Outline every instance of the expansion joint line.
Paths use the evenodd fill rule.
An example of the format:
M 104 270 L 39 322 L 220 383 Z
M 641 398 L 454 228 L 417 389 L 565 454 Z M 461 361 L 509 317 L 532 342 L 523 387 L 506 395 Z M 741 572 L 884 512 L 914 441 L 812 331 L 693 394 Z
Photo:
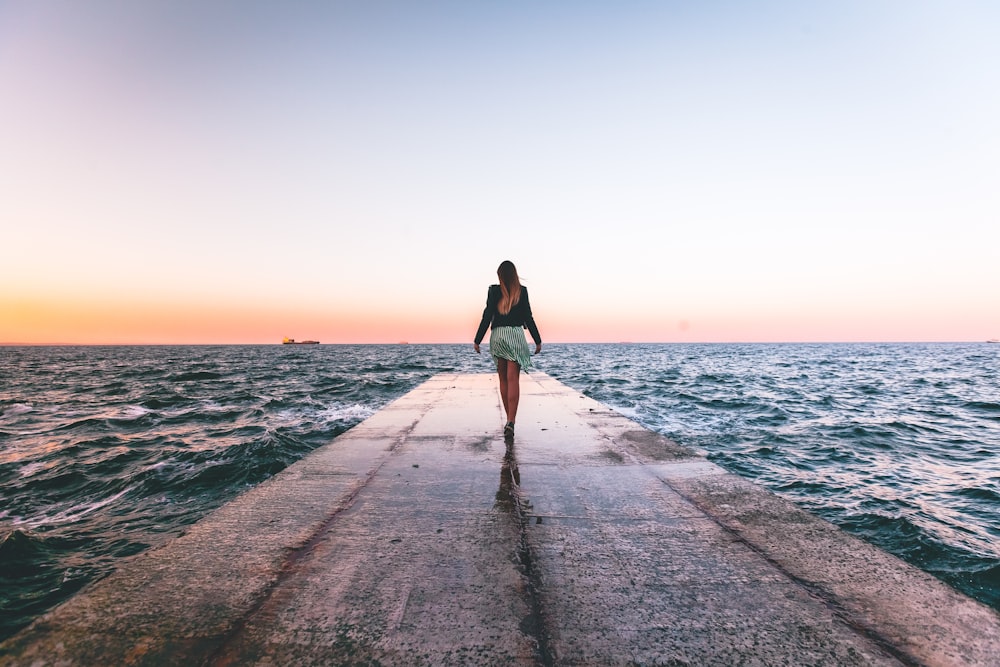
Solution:
M 341 516 L 344 512 L 352 507 L 360 494 L 376 476 L 385 464 L 403 445 L 409 435 L 424 416 L 422 413 L 394 438 L 392 444 L 383 454 L 377 464 L 370 469 L 363 478 L 356 483 L 349 493 L 336 504 L 305 542 L 288 550 L 274 580 L 264 589 L 242 617 L 238 619 L 220 640 L 219 644 L 215 649 L 201 664 L 207 667 L 226 667 L 239 664 L 240 656 L 232 651 L 236 639 L 242 634 L 250 620 L 259 613 L 271 598 L 296 571 L 299 564 L 325 536 L 329 529 Z

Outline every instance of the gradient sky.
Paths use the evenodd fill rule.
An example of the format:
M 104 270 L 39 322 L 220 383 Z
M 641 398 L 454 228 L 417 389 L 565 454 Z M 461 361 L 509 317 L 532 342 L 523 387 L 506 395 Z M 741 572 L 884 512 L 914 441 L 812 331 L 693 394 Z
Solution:
M 1000 336 L 1000 4 L 993 1 L 695 2 L 396 2 L 0 1 L 0 343 L 270 343 L 287 336 L 333 342 L 461 342 L 471 340 L 499 261 L 511 258 L 519 268 L 545 341 L 977 341 Z

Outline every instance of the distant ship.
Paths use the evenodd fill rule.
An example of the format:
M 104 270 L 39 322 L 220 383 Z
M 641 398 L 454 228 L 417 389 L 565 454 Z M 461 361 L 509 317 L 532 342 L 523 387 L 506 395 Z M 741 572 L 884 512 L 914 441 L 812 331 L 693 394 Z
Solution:
M 294 344 L 298 345 L 305 344 L 319 344 L 319 341 L 311 340 L 296 341 L 295 339 L 285 337 L 282 342 L 282 344 Z
M 1000 343 L 1000 339 L 990 339 L 985 342 L 989 343 Z

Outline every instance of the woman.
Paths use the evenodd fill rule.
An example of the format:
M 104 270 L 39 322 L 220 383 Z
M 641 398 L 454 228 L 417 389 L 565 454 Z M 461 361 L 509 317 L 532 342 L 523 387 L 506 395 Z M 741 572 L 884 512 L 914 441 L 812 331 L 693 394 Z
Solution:
M 531 365 L 529 348 L 522 329 L 526 327 L 534 340 L 536 355 L 541 351 L 542 341 L 531 312 L 527 289 L 521 285 L 514 263 L 504 260 L 497 270 L 499 284 L 489 286 L 487 302 L 474 342 L 474 350 L 478 353 L 487 328 L 491 327 L 489 347 L 491 355 L 495 361 L 499 377 L 501 398 L 506 414 L 507 421 L 504 427 L 504 436 L 513 437 L 519 398 L 519 375 L 521 368 L 528 369 Z

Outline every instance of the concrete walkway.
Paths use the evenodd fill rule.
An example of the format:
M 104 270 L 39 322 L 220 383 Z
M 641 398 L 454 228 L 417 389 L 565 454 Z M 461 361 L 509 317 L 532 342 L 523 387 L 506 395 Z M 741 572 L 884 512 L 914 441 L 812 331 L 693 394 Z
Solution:
M 513 446 L 503 443 L 497 382 L 492 375 L 438 375 L 319 450 L 217 511 L 165 546 L 140 555 L 0 646 L 0 665 L 775 665 L 997 665 L 1000 661 L 1000 615 L 904 563 L 658 436 L 541 373 L 523 374 L 520 417 Z

